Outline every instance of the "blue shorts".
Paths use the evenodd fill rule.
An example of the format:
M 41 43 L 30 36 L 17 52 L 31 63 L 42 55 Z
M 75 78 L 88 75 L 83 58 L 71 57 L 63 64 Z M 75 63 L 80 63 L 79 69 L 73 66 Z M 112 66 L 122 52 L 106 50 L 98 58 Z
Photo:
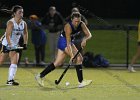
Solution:
M 67 42 L 65 37 L 60 35 L 58 40 L 57 47 L 59 49 L 63 51 L 65 51 L 65 49 L 67 46 Z M 71 42 L 71 46 L 73 43 L 74 42 Z
M 57 47 L 59 49 L 63 51 L 64 51 L 67 46 L 66 38 L 60 35 L 58 40 Z

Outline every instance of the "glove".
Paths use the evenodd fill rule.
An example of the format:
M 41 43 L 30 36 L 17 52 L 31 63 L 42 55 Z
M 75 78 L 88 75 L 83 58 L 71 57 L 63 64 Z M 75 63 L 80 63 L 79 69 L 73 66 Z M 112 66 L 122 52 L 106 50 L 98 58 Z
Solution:
M 27 44 L 24 44 L 23 46 L 23 50 L 27 50 Z

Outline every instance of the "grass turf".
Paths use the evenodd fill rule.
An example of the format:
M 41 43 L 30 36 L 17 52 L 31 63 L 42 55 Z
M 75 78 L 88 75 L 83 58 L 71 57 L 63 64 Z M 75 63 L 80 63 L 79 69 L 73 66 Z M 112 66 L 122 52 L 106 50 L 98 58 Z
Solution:
M 20 86 L 5 86 L 5 83 L 7 79 L 8 67 L 0 67 L 0 74 L 1 72 L 0 79 L 0 100 L 51 100 L 139 100 L 140 94 L 140 82 L 139 78 L 140 74 L 139 72 L 140 70 L 137 70 L 137 73 L 130 73 L 125 69 L 115 69 L 107 68 L 109 69 L 95 68 L 84 68 L 84 75 L 85 79 L 92 79 L 93 83 L 90 85 L 86 87 L 82 88 L 77 88 L 77 79 L 75 71 L 75 69 L 69 69 L 65 76 L 64 77 L 61 83 L 57 86 L 54 84 L 54 80 L 59 78 L 59 77 L 62 73 L 64 69 L 57 69 L 51 73 L 46 76 L 45 81 L 45 87 L 39 87 L 34 78 L 34 75 L 39 72 L 43 70 L 43 68 L 23 68 L 19 67 L 15 78 L 19 83 L 20 81 Z M 66 82 L 69 81 L 71 85 L 67 86 L 65 85 L 65 81 Z

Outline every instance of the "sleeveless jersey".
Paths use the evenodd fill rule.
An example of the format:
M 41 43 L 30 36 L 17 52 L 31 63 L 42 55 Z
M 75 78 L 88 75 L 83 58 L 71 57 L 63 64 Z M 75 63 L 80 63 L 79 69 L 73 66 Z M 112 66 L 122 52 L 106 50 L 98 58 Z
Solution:
M 64 51 L 67 46 L 66 35 L 64 34 L 66 34 L 64 30 L 65 29 L 63 29 L 60 34 L 57 45 L 57 48 L 63 51 Z M 76 29 L 74 27 L 72 23 L 73 22 L 69 22 L 70 26 L 72 30 L 71 37 L 71 42 L 73 43 L 74 40 L 76 35 L 80 34 L 81 32 L 80 31 L 82 30 L 81 25 L 82 22 L 80 22 L 80 23 Z
M 80 34 L 82 29 L 81 26 L 82 22 L 80 22 L 80 23 L 76 29 L 74 27 L 72 23 L 72 21 L 69 21 L 71 22 L 67 22 L 69 23 L 72 30 L 71 36 L 71 40 L 74 40 L 76 36 Z M 63 29 L 60 35 L 66 37 L 64 29 Z
M 11 19 L 7 22 L 11 21 L 13 24 L 13 28 L 10 39 L 12 46 L 18 45 L 19 40 L 22 34 L 23 35 L 24 34 L 24 30 L 25 26 L 24 27 L 25 23 L 23 20 L 18 24 L 16 22 L 14 19 L 14 18 Z M 2 42 L 2 43 L 4 46 L 8 46 L 8 43 L 6 38 L 5 36 Z M 6 36 L 6 31 L 5 34 Z

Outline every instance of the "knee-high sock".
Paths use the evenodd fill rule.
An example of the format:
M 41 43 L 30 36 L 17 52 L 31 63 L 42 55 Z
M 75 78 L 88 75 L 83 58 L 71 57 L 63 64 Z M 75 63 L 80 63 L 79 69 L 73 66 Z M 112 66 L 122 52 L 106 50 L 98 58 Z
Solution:
M 82 65 L 75 65 L 77 74 L 78 80 L 80 83 L 83 81 L 83 74 L 82 69 Z
M 11 64 L 9 68 L 9 70 L 8 81 L 13 80 L 15 76 L 17 69 L 17 64 Z
M 55 67 L 53 63 L 52 63 L 46 67 L 40 74 L 41 79 L 42 78 L 49 73 L 55 69 Z

